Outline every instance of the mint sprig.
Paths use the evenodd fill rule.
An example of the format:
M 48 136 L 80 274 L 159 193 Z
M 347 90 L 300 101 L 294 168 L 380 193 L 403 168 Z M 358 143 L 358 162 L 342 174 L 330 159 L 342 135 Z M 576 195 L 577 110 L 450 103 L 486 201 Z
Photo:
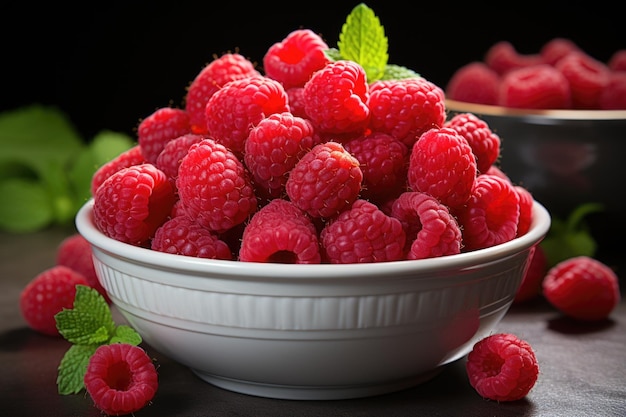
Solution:
M 58 369 L 57 385 L 59 393 L 63 395 L 79 393 L 84 387 L 84 378 L 90 358 L 99 346 L 114 343 L 123 343 L 138 345 L 142 340 L 141 336 L 133 329 L 126 325 L 116 325 L 113 319 L 109 305 L 99 292 L 94 288 L 83 285 L 77 285 L 75 298 L 72 309 L 64 309 L 55 315 L 56 326 L 62 336 L 73 344 L 64 355 Z

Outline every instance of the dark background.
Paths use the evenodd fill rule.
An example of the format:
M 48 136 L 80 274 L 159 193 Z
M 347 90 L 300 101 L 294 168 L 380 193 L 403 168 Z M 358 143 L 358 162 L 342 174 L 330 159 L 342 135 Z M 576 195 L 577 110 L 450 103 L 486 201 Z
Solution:
M 289 7 L 273 2 L 193 1 L 180 0 L 171 2 L 115 1 L 69 7 L 53 2 L 42 4 L 23 2 L 0 6 L 0 33 L 2 37 L 0 111 L 35 103 L 55 105 L 65 111 L 87 141 L 100 130 L 107 129 L 134 134 L 138 121 L 161 106 L 181 106 L 187 86 L 214 55 L 236 50 L 258 63 L 271 44 L 280 41 L 292 30 L 303 27 L 321 34 L 329 45 L 334 47 L 346 17 L 359 1 L 325 1 L 295 2 Z M 603 1 L 556 3 L 507 2 L 507 7 L 486 6 L 479 2 L 402 2 L 369 0 L 365 2 L 379 17 L 389 40 L 390 63 L 410 67 L 443 88 L 455 69 L 473 60 L 481 60 L 489 47 L 497 41 L 508 40 L 522 53 L 537 53 L 543 44 L 554 37 L 568 37 L 597 59 L 607 61 L 617 49 L 626 48 L 623 14 Z

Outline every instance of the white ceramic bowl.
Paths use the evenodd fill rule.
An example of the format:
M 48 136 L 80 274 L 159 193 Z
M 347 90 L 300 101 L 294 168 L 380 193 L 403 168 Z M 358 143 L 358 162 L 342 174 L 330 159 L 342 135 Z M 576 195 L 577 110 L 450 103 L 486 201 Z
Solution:
M 152 348 L 188 367 L 202 379 L 221 388 L 247 394 L 273 398 L 319 400 L 364 397 L 405 389 L 432 378 L 447 364 L 467 355 L 476 341 L 491 333 L 510 307 L 527 265 L 531 247 L 541 241 L 549 229 L 551 216 L 539 202 L 534 204 L 534 223 L 526 235 L 501 245 L 468 253 L 425 260 L 345 265 L 302 265 L 251 263 L 204 259 L 161 253 L 115 241 L 99 232 L 92 221 L 92 200 L 81 208 L 76 218 L 77 230 L 91 243 L 98 277 L 116 307 Z

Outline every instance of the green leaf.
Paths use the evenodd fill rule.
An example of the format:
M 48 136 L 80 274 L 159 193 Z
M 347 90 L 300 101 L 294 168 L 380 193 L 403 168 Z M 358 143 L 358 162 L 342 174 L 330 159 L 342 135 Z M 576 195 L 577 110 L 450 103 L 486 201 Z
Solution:
M 110 344 L 115 343 L 124 343 L 134 345 L 139 345 L 142 341 L 141 336 L 132 328 L 125 325 L 121 325 L 116 327 L 114 334 L 111 338 L 109 342 Z
M 99 345 L 72 345 L 64 355 L 61 361 L 58 369 L 57 384 L 59 394 L 64 395 L 79 393 L 84 387 L 84 378 L 90 358 L 96 350 Z
M 115 324 L 113 320 L 109 306 L 106 301 L 96 289 L 83 285 L 77 285 L 73 309 L 64 309 L 55 315 L 56 324 L 60 334 L 66 339 L 72 343 L 81 345 L 94 344 L 102 344 L 108 341 L 115 329 Z
M 388 64 L 385 68 L 384 74 L 381 79 L 384 80 L 392 80 L 412 78 L 419 78 L 420 74 L 406 67 L 392 64 Z
M 369 84 L 383 77 L 388 60 L 388 41 L 384 29 L 379 20 L 371 8 L 360 2 L 351 12 L 347 17 L 346 21 L 339 36 L 338 47 L 342 58 L 356 62 L 364 68 Z
M 5 202 L 10 202 L 10 204 L 0 204 L 0 228 L 10 232 L 21 233 L 32 232 L 42 228 L 50 224 L 53 220 L 55 216 L 55 211 L 51 203 L 49 193 L 42 184 L 32 179 L 12 178 L 0 180 L 0 194 Z

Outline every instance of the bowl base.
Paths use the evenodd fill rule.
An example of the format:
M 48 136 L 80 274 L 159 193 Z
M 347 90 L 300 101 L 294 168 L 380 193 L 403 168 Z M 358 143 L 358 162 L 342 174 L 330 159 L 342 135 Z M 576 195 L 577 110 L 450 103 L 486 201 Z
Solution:
M 197 370 L 191 369 L 193 373 L 206 382 L 217 387 L 238 393 L 267 398 L 290 400 L 338 400 L 368 397 L 390 393 L 407 389 L 425 382 L 437 376 L 445 368 L 445 364 L 433 370 L 410 378 L 377 384 L 337 386 L 299 386 L 268 384 L 222 377 Z

